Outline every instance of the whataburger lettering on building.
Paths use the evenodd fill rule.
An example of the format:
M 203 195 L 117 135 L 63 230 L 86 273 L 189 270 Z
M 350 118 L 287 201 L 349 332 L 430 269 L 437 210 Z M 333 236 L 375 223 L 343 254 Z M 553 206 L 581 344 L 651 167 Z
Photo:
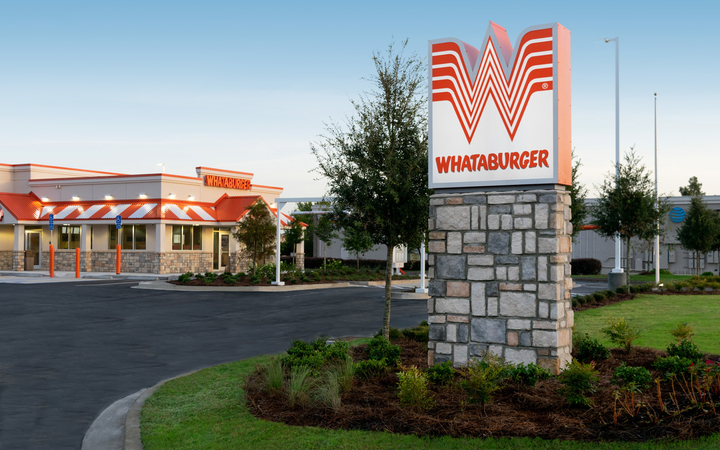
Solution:
M 491 22 L 480 49 L 453 38 L 429 41 L 430 134 L 429 139 L 429 183 L 431 188 L 443 188 L 555 184 L 571 185 L 570 98 L 570 32 L 559 24 L 541 25 L 527 28 L 518 37 L 515 47 L 511 46 L 505 29 Z
M 230 177 L 219 176 L 209 175 L 205 175 L 205 185 L 210 186 L 228 188 L 246 190 L 251 190 L 251 185 L 250 180 L 246 179 L 242 179 Z

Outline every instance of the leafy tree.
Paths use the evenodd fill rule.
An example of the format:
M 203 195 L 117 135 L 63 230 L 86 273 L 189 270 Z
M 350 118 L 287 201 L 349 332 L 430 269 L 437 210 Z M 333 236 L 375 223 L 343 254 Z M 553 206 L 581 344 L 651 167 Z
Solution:
M 684 248 L 695 252 L 697 275 L 700 275 L 700 254 L 716 250 L 720 247 L 720 218 L 716 212 L 708 208 L 700 195 L 694 195 L 691 200 L 691 204 L 686 216 L 681 225 L 676 231 L 678 240 Z
M 293 264 L 295 264 L 295 258 L 294 253 L 297 246 L 299 244 L 303 241 L 304 230 L 300 220 L 296 217 L 289 225 L 289 227 L 285 229 L 284 235 L 285 239 L 284 243 L 289 247 L 291 253 L 293 253 Z
M 387 245 L 387 255 L 383 336 L 389 338 L 393 248 L 403 243 L 412 248 L 418 247 L 427 228 L 429 211 L 427 114 L 426 79 L 427 69 L 424 61 L 416 55 L 408 57 L 402 55 L 407 45 L 405 40 L 399 53 L 390 45 L 385 56 L 373 53 L 376 73 L 369 78 L 375 87 L 352 102 L 356 113 L 346 121 L 345 127 L 335 124 L 328 125 L 321 141 L 312 145 L 312 150 L 319 161 L 317 171 L 328 179 L 329 195 L 335 198 L 333 207 L 341 226 L 347 228 L 357 222 L 361 223 L 375 244 Z
M 245 254 L 252 260 L 252 269 L 253 273 L 262 263 L 269 256 L 274 255 L 275 251 L 276 225 L 264 201 L 260 199 L 247 208 L 247 212 L 239 222 L 233 234 L 234 238 L 245 245 Z
M 313 251 L 314 235 L 312 230 L 312 226 L 308 226 L 305 231 L 305 245 L 304 252 L 307 257 L 311 257 L 315 256 Z M 297 205 L 297 211 L 312 211 L 312 202 L 298 202 Z M 305 215 L 294 215 L 295 219 L 308 224 L 313 224 L 313 216 L 309 214 Z
M 583 185 L 579 183 L 579 169 L 582 165 L 581 160 L 577 159 L 573 151 L 572 157 L 574 161 L 572 168 L 572 184 L 570 188 L 571 206 L 571 222 L 573 226 L 572 237 L 573 241 L 577 240 L 580 230 L 581 232 L 580 226 L 584 224 L 587 218 L 589 212 L 585 201 L 587 193 L 587 189 Z
M 680 194 L 683 196 L 688 196 L 695 197 L 699 196 L 701 197 L 706 195 L 702 190 L 702 183 L 699 183 L 697 178 L 698 177 L 694 176 L 689 179 L 689 183 L 687 187 L 679 187 Z
M 344 229 L 343 246 L 348 250 L 356 254 L 357 267 L 359 270 L 359 255 L 368 251 L 373 247 L 374 243 L 371 236 L 367 232 L 361 222 L 355 222 Z
M 330 214 L 325 214 L 320 216 L 320 217 L 316 224 L 312 226 L 312 230 L 315 236 L 324 243 L 323 250 L 323 270 L 326 270 L 326 249 L 328 245 L 331 245 L 332 240 L 338 237 L 337 226 L 334 222 Z
M 600 190 L 600 196 L 596 205 L 592 208 L 591 213 L 593 217 L 591 224 L 599 226 L 598 233 L 606 237 L 613 237 L 617 234 L 626 242 L 626 260 L 629 261 L 631 239 L 636 238 L 643 240 L 650 240 L 660 233 L 658 225 L 661 218 L 669 211 L 669 207 L 665 201 L 660 201 L 656 209 L 655 187 L 645 166 L 641 164 L 640 159 L 632 149 L 625 154 L 624 161 L 619 163 L 619 177 L 616 182 L 615 172 L 607 174 Z

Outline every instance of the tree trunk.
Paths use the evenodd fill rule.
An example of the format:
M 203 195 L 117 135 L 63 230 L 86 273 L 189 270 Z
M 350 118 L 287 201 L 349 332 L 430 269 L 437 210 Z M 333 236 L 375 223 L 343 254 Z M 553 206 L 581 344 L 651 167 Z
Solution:
M 697 276 L 700 276 L 700 252 L 698 251 L 696 251 L 696 272 Z
M 356 268 L 359 272 L 359 252 L 356 252 L 356 258 L 357 266 Z
M 629 288 L 630 282 L 630 238 L 627 238 L 626 243 L 626 289 L 629 294 L 630 291 L 630 286 Z
M 323 242 L 323 270 L 325 273 L 326 269 L 326 243 Z
M 386 279 L 385 290 L 385 305 L 383 321 L 383 335 L 385 339 L 389 341 L 390 316 L 391 312 L 391 298 L 392 276 L 393 255 L 394 247 L 388 244 L 387 249 Z

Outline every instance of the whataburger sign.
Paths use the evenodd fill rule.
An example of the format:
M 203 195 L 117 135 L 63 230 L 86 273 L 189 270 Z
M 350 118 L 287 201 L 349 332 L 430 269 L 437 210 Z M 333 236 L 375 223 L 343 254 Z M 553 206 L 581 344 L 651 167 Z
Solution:
M 453 38 L 429 41 L 429 132 L 429 188 L 442 188 L 552 184 L 571 185 L 570 72 L 570 32 L 559 23 L 529 27 L 521 33 L 513 50 L 505 29 L 491 21 L 480 49 Z

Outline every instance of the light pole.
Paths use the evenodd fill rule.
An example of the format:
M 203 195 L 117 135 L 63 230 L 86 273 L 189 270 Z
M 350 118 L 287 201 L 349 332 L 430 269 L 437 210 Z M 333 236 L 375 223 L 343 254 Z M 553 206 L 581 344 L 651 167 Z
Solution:
M 654 95 L 654 146 L 655 166 L 654 170 L 655 174 L 655 187 L 656 205 L 656 209 L 659 209 L 658 188 L 657 156 L 657 92 Z M 660 224 L 658 219 L 657 228 L 657 233 L 655 241 L 655 253 L 654 257 L 655 263 L 655 277 L 656 285 L 660 285 L 660 246 L 659 242 L 660 238 L 659 233 Z
M 616 128 L 615 132 L 616 154 L 616 189 L 618 184 L 619 174 L 620 144 L 619 129 L 620 125 L 619 118 L 619 36 L 611 39 L 604 39 L 605 43 L 615 41 L 616 53 L 616 64 L 615 83 L 616 87 L 615 98 L 615 104 Z M 625 276 L 621 264 L 621 239 L 618 233 L 615 237 L 615 266 L 609 275 L 609 285 L 610 289 L 614 290 L 618 287 L 626 284 Z

